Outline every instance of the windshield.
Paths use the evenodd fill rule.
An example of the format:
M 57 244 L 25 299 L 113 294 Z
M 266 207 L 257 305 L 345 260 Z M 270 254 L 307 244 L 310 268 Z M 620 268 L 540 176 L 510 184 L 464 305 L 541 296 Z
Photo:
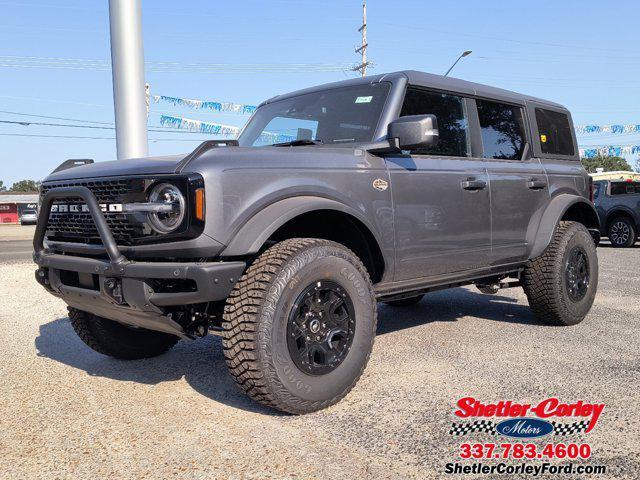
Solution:
M 36 211 L 32 210 L 24 210 L 23 213 L 23 215 L 35 215 L 36 213 Z
M 389 83 L 377 83 L 330 89 L 301 95 L 264 105 L 257 110 L 239 138 L 239 146 L 261 146 L 300 141 L 298 144 L 308 144 L 317 143 L 337 145 L 355 142 L 368 142 L 373 140 L 373 136 L 389 90 Z

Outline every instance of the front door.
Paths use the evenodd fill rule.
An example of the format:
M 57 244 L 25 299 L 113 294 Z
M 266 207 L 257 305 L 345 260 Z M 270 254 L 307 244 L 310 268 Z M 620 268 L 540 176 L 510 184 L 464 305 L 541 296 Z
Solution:
M 491 247 L 489 179 L 482 159 L 472 157 L 466 101 L 460 96 L 408 87 L 401 115 L 435 114 L 438 122 L 439 140 L 437 145 L 399 155 L 390 155 L 386 159 L 390 177 L 394 210 L 394 220 L 396 239 L 396 281 L 429 277 L 482 268 L 489 264 Z

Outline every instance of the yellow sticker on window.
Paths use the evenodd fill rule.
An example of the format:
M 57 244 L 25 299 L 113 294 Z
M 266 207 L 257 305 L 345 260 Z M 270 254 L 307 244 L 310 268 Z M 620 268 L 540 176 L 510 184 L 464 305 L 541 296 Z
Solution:
M 547 140 L 547 136 L 545 135 L 540 135 L 540 139 L 542 143 L 546 143 Z

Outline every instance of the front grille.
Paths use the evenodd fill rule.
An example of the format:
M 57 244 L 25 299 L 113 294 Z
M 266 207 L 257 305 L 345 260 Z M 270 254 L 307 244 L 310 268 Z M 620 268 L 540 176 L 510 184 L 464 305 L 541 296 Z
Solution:
M 46 194 L 50 189 L 59 187 L 82 186 L 89 188 L 93 193 L 100 204 L 118 204 L 145 201 L 145 188 L 150 180 L 125 178 L 114 179 L 56 182 L 43 184 L 41 188 L 41 195 Z M 86 212 L 52 212 L 49 218 L 46 236 L 47 240 L 95 244 L 102 243 L 90 213 Z M 108 224 L 116 241 L 120 245 L 132 245 L 137 240 L 149 234 L 148 228 L 146 229 L 143 219 L 117 212 L 102 212 Z M 82 205 L 86 203 L 80 198 L 62 198 L 55 201 L 53 205 Z

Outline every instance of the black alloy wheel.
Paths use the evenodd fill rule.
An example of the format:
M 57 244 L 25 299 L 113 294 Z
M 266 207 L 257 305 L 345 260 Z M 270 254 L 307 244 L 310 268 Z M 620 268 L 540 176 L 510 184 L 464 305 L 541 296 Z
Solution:
M 589 287 L 590 274 L 589 263 L 586 251 L 581 246 L 576 246 L 568 254 L 565 267 L 565 283 L 570 301 L 577 302 L 583 299 L 587 292 Z
M 355 312 L 353 303 L 347 292 L 337 282 L 321 280 L 313 283 L 303 290 L 294 303 L 288 319 L 287 330 L 287 343 L 290 356 L 294 363 L 301 371 L 310 375 L 323 375 L 329 373 L 338 367 L 346 357 L 352 344 L 355 330 Z

